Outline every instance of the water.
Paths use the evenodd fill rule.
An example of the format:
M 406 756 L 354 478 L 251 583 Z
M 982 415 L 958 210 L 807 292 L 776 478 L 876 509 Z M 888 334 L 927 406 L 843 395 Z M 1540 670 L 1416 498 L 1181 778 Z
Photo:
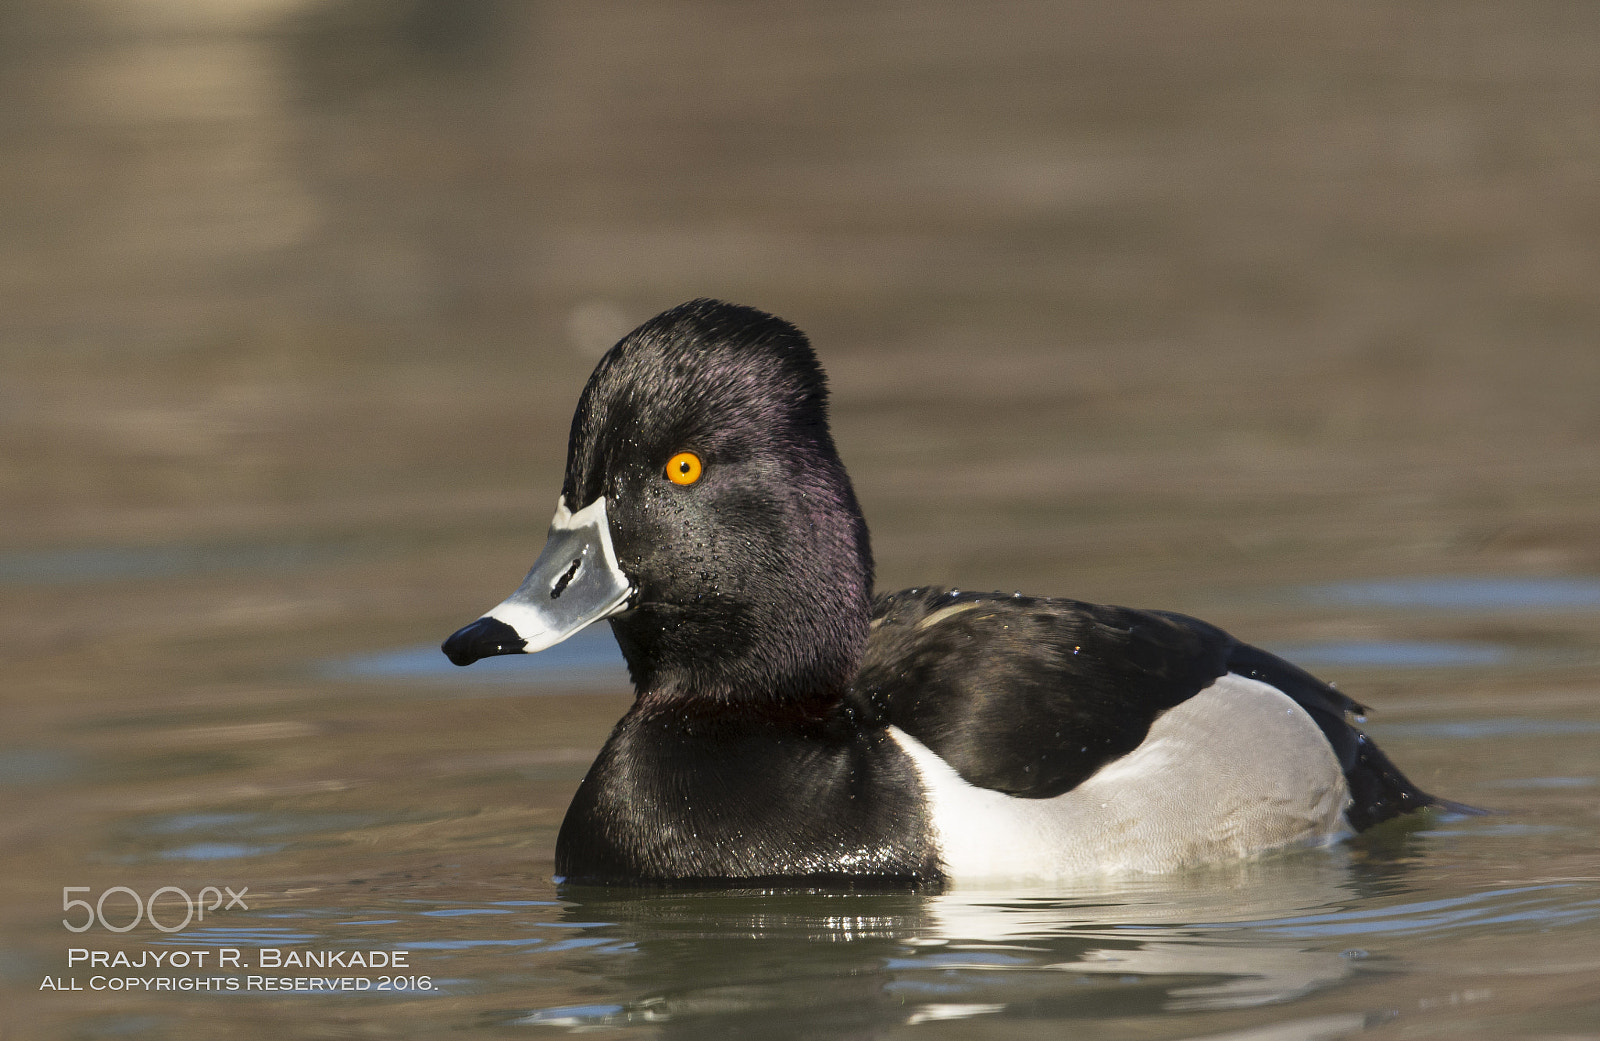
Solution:
M 1508 648 L 1491 644 L 1458 642 L 1388 641 L 1352 641 L 1338 643 L 1276 645 L 1268 649 L 1307 668 L 1339 666 L 1401 668 L 1430 668 L 1450 666 L 1484 667 L 1508 664 L 1514 653 Z
M 1600 255 L 1593 238 L 1600 12 L 1591 2 L 1206 6 L 865 4 L 791 11 L 722 5 L 310 0 L 104 4 L 20 0 L 0 20 L 0 618 L 0 1036 L 25 1038 L 546 1037 L 1105 1039 L 1584 1038 L 1600 1037 L 1600 424 Z M 872 526 L 880 585 L 1016 590 L 1187 611 L 1294 658 L 1371 707 L 1369 730 L 1424 788 L 1495 813 L 1416 816 L 1340 844 L 1178 875 L 993 892 L 597 891 L 553 885 L 554 838 L 572 792 L 631 695 L 604 627 L 543 655 L 449 666 L 437 644 L 513 590 L 538 552 L 554 501 L 573 402 L 599 351 L 633 322 L 702 293 L 776 309 L 811 333 L 832 381 L 835 434 Z
M 1496 577 L 1454 576 L 1438 578 L 1410 578 L 1378 581 L 1334 583 L 1305 590 L 1302 594 L 1311 602 L 1405 609 L 1436 609 L 1467 612 L 1590 611 L 1600 610 L 1600 579 L 1588 577 Z
M 496 675 L 432 665 L 420 650 L 302 661 L 288 690 L 253 681 L 269 706 L 181 696 L 158 709 L 90 713 L 52 753 L 16 749 L 5 758 L 12 784 L 30 784 L 38 798 L 13 826 L 62 843 L 47 857 L 12 852 L 44 877 L 0 951 L 0 965 L 35 1029 L 58 1035 L 206 1036 L 221 1024 L 248 1036 L 323 1023 L 422 1037 L 463 1030 L 491 1037 L 601 1032 L 652 1037 L 1165 1037 L 1321 1039 L 1400 1031 L 1406 1036 L 1584 1036 L 1600 1019 L 1590 980 L 1600 967 L 1600 878 L 1594 863 L 1600 705 L 1531 661 L 1344 661 L 1389 688 L 1370 729 L 1427 788 L 1494 809 L 1491 816 L 1417 815 L 1328 848 L 1284 852 L 1170 877 L 1091 879 L 1069 886 L 917 893 L 808 890 L 612 891 L 554 886 L 550 853 L 564 803 L 611 722 L 626 706 L 608 633 L 589 630 L 566 659 L 511 658 L 521 669 Z M 83 892 L 98 903 L 100 918 L 86 933 L 69 933 L 51 903 Z M 148 992 L 140 981 L 201 979 L 240 990 Z M 1495 697 L 1450 692 L 1466 667 Z M 133 990 L 36 991 L 44 983 Z M 223 889 L 240 892 L 240 907 L 221 907 Z M 183 968 L 149 965 L 183 951 Z M 124 933 L 138 905 L 152 915 Z
M 452 681 L 476 687 L 495 682 L 515 684 L 521 691 L 586 689 L 617 690 L 630 687 L 625 662 L 606 624 L 588 627 L 554 647 L 533 655 L 506 655 L 481 660 L 467 670 L 453 665 L 442 654 L 436 643 L 327 662 L 323 672 L 331 678 L 413 680 L 438 684 Z
M 248 570 L 275 571 L 318 566 L 343 555 L 339 546 L 267 546 L 246 544 L 231 546 L 199 546 L 103 547 L 25 551 L 0 554 L 0 583 L 15 585 L 38 585 L 144 579 L 212 573 L 221 570 Z

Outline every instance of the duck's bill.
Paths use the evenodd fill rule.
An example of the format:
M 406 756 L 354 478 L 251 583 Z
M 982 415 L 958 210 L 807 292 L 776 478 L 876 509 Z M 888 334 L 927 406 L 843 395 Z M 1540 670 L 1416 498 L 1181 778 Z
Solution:
M 531 653 L 556 645 L 589 624 L 625 610 L 634 590 L 617 562 L 606 512 L 606 501 L 603 496 L 574 513 L 560 500 L 545 546 L 524 582 L 511 596 L 476 621 L 453 634 L 442 645 L 443 652 L 455 665 L 464 666 L 486 657 L 516 653 Z

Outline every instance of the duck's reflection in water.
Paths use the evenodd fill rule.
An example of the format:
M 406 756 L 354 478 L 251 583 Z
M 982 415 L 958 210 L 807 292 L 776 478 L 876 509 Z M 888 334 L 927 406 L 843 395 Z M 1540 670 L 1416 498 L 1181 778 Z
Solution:
M 652 1025 L 666 1036 L 873 1037 L 894 1026 L 988 1016 L 1040 1021 L 1129 1019 L 1176 1011 L 1242 1009 L 1278 1003 L 1337 985 L 1352 975 L 1356 959 L 1333 929 L 1308 939 L 1306 930 L 1276 928 L 1287 920 L 1338 914 L 1378 881 L 1354 865 L 1349 850 L 1310 850 L 1178 875 L 1023 888 L 962 888 L 938 894 L 798 891 L 570 891 L 566 918 L 595 943 L 572 951 L 565 968 L 616 983 L 606 1002 L 525 1011 L 513 1020 L 524 1025 L 607 1026 Z M 1311 1038 L 1353 1028 L 1314 1017 L 1271 1036 Z

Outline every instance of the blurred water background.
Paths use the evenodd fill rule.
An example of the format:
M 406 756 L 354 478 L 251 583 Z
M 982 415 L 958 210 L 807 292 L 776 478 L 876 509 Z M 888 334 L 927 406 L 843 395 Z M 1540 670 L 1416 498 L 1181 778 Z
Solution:
M 1600 6 L 1578 1 L 1195 2 L 746 4 L 515 0 L 5 0 L 0 5 L 0 410 L 0 1037 L 546 1036 L 574 1032 L 705 1038 L 1600 1038 Z M 1370 729 L 1424 787 L 1504 812 L 1485 819 L 1424 818 L 1342 846 L 1186 876 L 1040 892 L 628 894 L 559 891 L 550 883 L 553 837 L 570 793 L 629 696 L 604 633 L 560 658 L 450 671 L 430 648 L 512 589 L 543 542 L 576 395 L 599 353 L 637 320 L 701 294 L 765 307 L 809 331 L 834 381 L 836 435 L 869 517 L 883 587 L 939 582 L 1185 610 L 1291 654 L 1374 707 Z M 354 994 L 63 992 L 71 948 L 138 951 L 408 949 L 429 990 Z M 248 904 L 180 930 L 66 931 L 62 890 L 249 888 Z M 104 905 L 114 924 L 132 914 L 123 893 Z

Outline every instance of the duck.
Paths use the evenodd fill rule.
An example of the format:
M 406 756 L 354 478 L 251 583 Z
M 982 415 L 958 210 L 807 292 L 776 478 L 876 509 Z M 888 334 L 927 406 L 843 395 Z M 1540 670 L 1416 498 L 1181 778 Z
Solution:
M 512 595 L 443 642 L 445 656 L 462 667 L 489 656 L 542 651 L 601 619 L 610 623 L 636 694 L 579 785 L 557 834 L 556 880 L 571 885 L 808 885 L 943 887 L 961 883 L 1163 873 L 1336 840 L 1424 807 L 1461 808 L 1415 786 L 1359 727 L 1364 707 L 1299 667 L 1189 616 L 1057 598 L 924 587 L 876 594 L 868 527 L 829 428 L 827 379 L 805 334 L 786 321 L 754 308 L 699 298 L 661 313 L 625 336 L 601 358 L 577 400 L 559 498 L 543 551 Z

